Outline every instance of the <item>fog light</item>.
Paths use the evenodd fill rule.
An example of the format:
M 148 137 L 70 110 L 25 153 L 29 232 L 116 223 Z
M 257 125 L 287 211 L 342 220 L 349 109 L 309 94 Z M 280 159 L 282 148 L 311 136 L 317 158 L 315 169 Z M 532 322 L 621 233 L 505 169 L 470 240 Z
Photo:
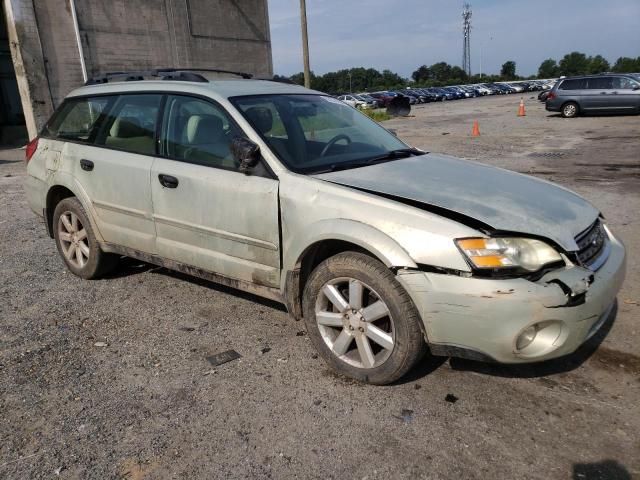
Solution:
M 537 328 L 534 324 L 524 330 L 517 339 L 516 344 L 516 349 L 521 350 L 527 347 L 533 342 L 536 337 L 537 333 Z

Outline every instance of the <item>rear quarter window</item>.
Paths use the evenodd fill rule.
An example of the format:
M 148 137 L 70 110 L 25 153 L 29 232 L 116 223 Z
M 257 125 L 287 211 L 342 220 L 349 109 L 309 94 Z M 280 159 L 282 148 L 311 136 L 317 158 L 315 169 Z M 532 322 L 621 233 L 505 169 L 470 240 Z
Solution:
M 66 100 L 60 108 L 54 115 L 44 128 L 43 136 L 63 140 L 68 140 L 85 143 L 91 142 L 92 137 L 99 125 L 103 114 L 110 103 L 115 98 L 112 96 L 102 96 L 98 97 L 71 99 Z
M 586 79 L 569 79 L 563 81 L 558 88 L 561 90 L 577 90 L 586 89 L 587 82 Z

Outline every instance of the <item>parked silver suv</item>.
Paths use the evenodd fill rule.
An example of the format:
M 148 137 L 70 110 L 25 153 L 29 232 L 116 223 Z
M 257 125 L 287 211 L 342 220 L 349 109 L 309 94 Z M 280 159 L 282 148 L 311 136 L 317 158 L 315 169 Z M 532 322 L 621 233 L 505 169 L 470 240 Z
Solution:
M 632 75 L 618 74 L 601 74 L 595 75 L 560 79 L 554 86 L 546 98 L 546 110 L 562 113 L 565 118 L 575 117 L 581 113 L 640 113 L 640 81 Z
M 610 313 L 625 273 L 625 248 L 606 226 L 598 210 L 576 194 L 555 185 L 520 174 L 409 147 L 378 124 L 335 98 L 297 86 L 249 79 L 211 79 L 199 74 L 154 72 L 163 79 L 116 82 L 113 75 L 71 93 L 27 150 L 28 174 L 26 188 L 31 209 L 42 217 L 68 269 L 82 278 L 93 279 L 113 268 L 120 256 L 130 256 L 284 302 L 292 316 L 305 321 L 310 339 L 327 362 L 337 371 L 363 381 L 384 385 L 402 377 L 426 352 L 508 363 L 539 361 L 571 353 L 599 329 Z

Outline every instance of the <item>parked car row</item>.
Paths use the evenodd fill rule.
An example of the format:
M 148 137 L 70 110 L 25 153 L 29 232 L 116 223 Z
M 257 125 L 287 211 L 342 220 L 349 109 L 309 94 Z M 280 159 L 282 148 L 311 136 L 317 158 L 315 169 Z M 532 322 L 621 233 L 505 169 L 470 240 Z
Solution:
M 394 97 L 401 96 L 408 97 L 410 105 L 440 101 L 453 100 L 491 95 L 500 95 L 530 91 L 547 91 L 551 89 L 556 80 L 532 80 L 532 81 L 512 83 L 488 83 L 440 87 L 418 88 L 413 87 L 399 90 L 390 90 L 368 93 L 349 94 L 341 95 L 336 98 L 356 108 L 364 109 L 373 108 L 386 108 Z

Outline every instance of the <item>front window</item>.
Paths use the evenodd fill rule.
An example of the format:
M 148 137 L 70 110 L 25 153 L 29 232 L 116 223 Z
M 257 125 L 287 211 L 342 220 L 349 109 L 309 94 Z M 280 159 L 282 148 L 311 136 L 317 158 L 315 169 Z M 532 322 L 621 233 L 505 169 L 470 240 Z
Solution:
M 241 135 L 241 131 L 229 118 L 222 108 L 207 101 L 189 96 L 172 95 L 168 97 L 164 111 L 165 119 L 160 139 L 161 153 L 169 158 L 207 166 L 233 170 L 237 170 L 239 166 L 235 161 L 231 152 L 230 144 L 233 137 Z
M 302 173 L 314 173 L 362 166 L 380 161 L 387 161 L 419 153 L 409 148 L 388 131 L 358 111 L 332 97 L 317 95 L 294 95 L 266 95 L 243 97 L 238 97 L 231 99 L 234 104 L 289 169 Z
M 614 77 L 613 80 L 613 88 L 618 89 L 628 90 L 632 90 L 633 88 L 638 86 L 638 83 L 626 77 Z

